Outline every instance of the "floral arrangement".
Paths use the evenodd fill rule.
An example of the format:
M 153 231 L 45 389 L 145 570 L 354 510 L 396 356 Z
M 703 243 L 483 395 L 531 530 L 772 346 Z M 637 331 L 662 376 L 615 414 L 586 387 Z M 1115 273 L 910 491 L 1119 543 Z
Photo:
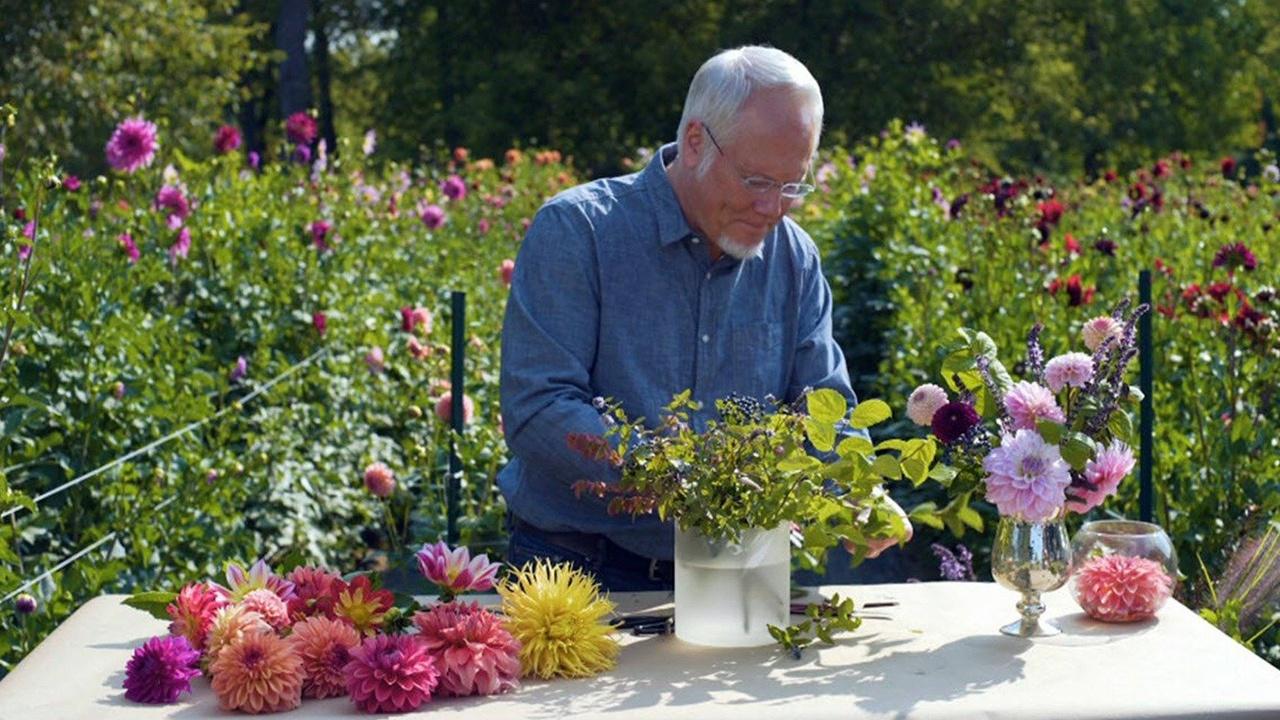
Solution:
M 321 567 L 297 567 L 285 575 L 277 574 L 261 559 L 248 568 L 232 562 L 226 566 L 226 585 L 210 581 L 189 584 L 176 593 L 140 593 L 125 602 L 170 621 L 169 636 L 153 637 L 135 651 L 126 668 L 126 698 L 140 703 L 171 703 L 190 690 L 192 678 L 206 675 L 222 709 L 254 713 L 286 711 L 298 707 L 304 698 L 326 698 L 347 695 L 360 710 L 369 713 L 412 711 L 435 697 L 498 694 L 517 689 L 522 670 L 521 645 L 500 616 L 475 604 L 450 602 L 460 593 L 493 589 L 499 565 L 481 554 L 472 559 L 468 550 L 438 543 L 425 545 L 416 555 L 423 576 L 441 588 L 442 601 L 421 610 L 416 602 L 399 608 L 391 591 L 377 588 L 366 574 L 347 579 Z M 417 633 L 404 633 L 412 625 Z
M 950 348 L 941 368 L 949 390 L 934 384 L 919 385 L 908 399 L 907 414 L 916 424 L 929 427 L 942 448 L 953 480 L 952 490 L 966 501 L 981 483 L 986 497 L 1002 515 L 1033 523 L 1049 521 L 1071 512 L 1086 513 L 1112 495 L 1136 463 L 1129 444 L 1134 430 L 1126 405 L 1136 403 L 1141 394 L 1124 381 L 1126 368 L 1137 353 L 1135 323 L 1149 309 L 1143 304 L 1129 313 L 1127 301 L 1119 304 L 1112 314 L 1094 318 L 1083 325 L 1082 340 L 1089 352 L 1067 352 L 1045 361 L 1040 339 L 1042 325 L 1033 327 L 1028 336 L 1024 374 L 1028 379 L 1015 382 L 998 358 L 994 342 L 984 333 L 961 328 L 961 342 Z

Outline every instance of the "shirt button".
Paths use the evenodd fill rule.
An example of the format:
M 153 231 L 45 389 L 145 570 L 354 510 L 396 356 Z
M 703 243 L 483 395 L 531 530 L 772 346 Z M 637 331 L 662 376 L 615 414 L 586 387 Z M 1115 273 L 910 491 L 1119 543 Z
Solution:
M 695 236 L 691 238 L 691 242 L 694 244 L 698 244 L 700 242 L 699 238 Z
M 705 279 L 709 280 L 712 276 L 712 274 L 711 272 L 707 272 L 705 275 Z
M 709 335 L 707 334 L 703 334 L 700 340 L 704 343 L 708 343 L 710 339 Z

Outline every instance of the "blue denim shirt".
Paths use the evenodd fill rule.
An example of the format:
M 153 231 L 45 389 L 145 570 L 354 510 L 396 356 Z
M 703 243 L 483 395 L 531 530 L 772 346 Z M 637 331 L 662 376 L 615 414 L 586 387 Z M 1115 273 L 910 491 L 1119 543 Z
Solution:
M 538 211 L 520 248 L 503 326 L 500 393 L 505 433 L 513 458 L 497 478 L 510 511 L 544 530 L 601 533 L 632 552 L 661 559 L 672 558 L 673 528 L 652 517 L 609 516 L 604 501 L 589 496 L 575 497 L 572 487 L 577 480 L 617 480 L 601 464 L 584 459 L 566 445 L 568 433 L 603 434 L 604 425 L 590 401 L 599 395 L 619 401 L 629 417 L 656 423 L 672 396 L 689 388 L 703 407 L 694 427 L 715 416 L 714 401 L 732 393 L 795 400 L 807 386 L 833 388 L 855 402 L 842 352 L 831 336 L 831 290 L 821 271 L 818 252 L 810 237 L 788 217 L 765 237 L 762 257 L 739 261 L 725 254 L 712 264 L 706 239 L 693 235 L 664 169 L 677 152 L 673 143 L 662 148 L 641 173 L 595 181 L 561 192 Z

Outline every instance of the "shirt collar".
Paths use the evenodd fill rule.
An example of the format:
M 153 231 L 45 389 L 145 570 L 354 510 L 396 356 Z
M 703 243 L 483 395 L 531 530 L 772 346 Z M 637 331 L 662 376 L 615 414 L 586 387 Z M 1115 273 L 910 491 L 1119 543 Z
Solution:
M 666 173 L 666 165 L 674 159 L 677 153 L 677 143 L 670 143 L 663 146 L 656 152 L 643 172 L 642 178 L 647 186 L 656 210 L 659 239 L 659 245 L 666 246 L 690 238 L 695 234 L 687 222 L 677 197 Z

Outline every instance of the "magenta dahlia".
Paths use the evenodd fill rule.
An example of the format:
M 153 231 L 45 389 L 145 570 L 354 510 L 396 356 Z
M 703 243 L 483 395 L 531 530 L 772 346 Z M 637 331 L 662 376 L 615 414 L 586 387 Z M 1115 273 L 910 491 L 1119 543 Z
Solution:
M 344 668 L 347 688 L 353 702 L 366 713 L 392 712 L 404 712 L 417 709 L 430 700 L 438 682 L 439 672 L 431 655 L 422 641 L 416 637 L 404 635 L 376 635 L 365 640 L 358 646 L 350 649 L 350 660 Z
M 235 150 L 240 147 L 242 140 L 240 131 L 236 127 L 223 124 L 217 131 L 214 138 L 214 147 L 218 154 L 227 154 Z
M 114 131 L 105 148 L 106 159 L 113 169 L 129 173 L 135 172 L 150 165 L 154 158 L 158 145 L 156 125 L 140 117 L 134 117 L 121 122 Z
M 192 647 L 186 638 L 179 636 L 155 636 L 135 650 L 126 667 L 126 677 L 123 684 L 126 698 L 134 702 L 160 704 L 176 702 L 183 692 L 191 692 L 191 679 L 201 674 L 197 666 L 200 659 L 200 652 Z
M 288 117 L 285 123 L 285 130 L 288 140 L 296 145 L 311 145 L 318 133 L 316 122 L 308 113 L 299 111 L 294 113 Z

